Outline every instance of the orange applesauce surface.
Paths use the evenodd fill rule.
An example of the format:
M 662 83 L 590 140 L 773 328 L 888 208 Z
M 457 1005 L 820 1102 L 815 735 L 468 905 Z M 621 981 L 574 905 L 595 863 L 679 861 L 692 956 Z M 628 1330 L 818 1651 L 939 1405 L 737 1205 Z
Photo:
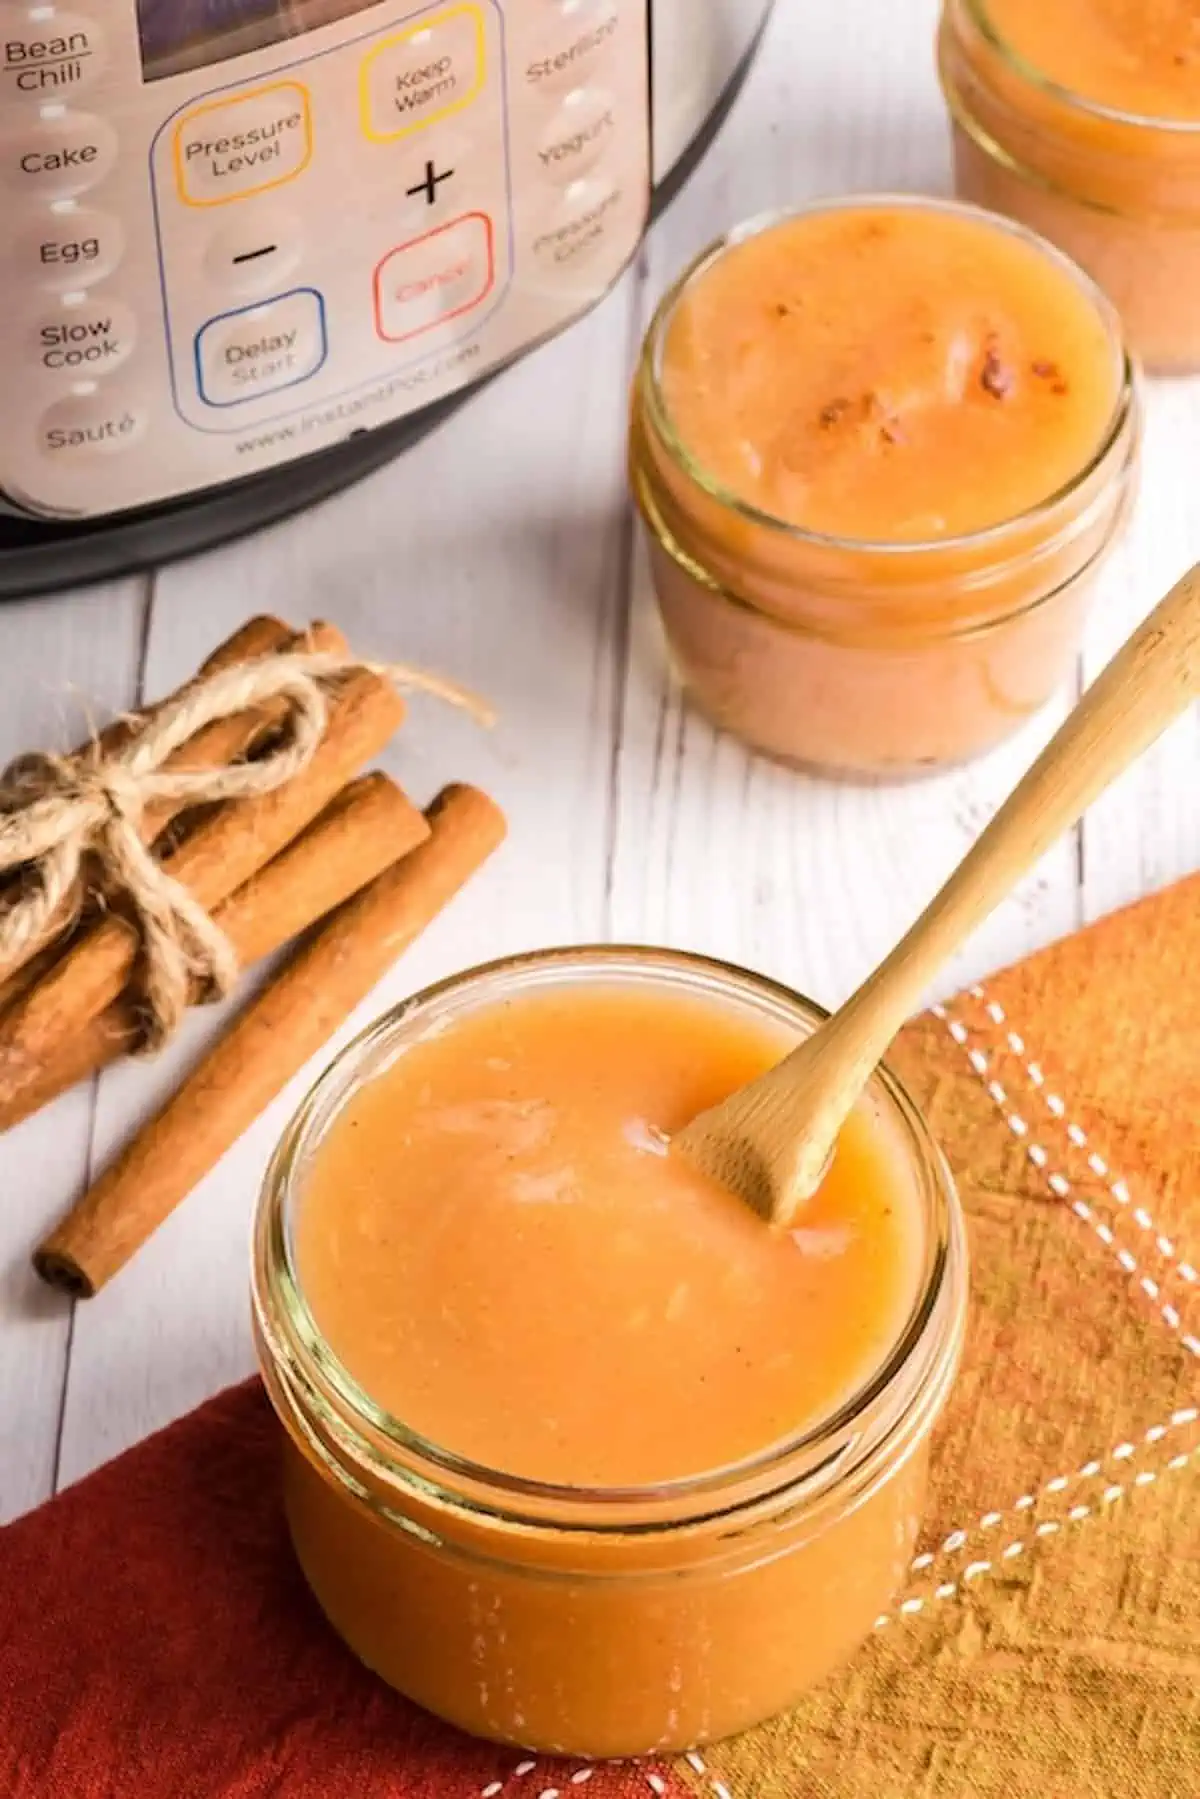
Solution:
M 1041 74 L 1080 97 L 1113 110 L 1164 119 L 1200 121 L 1200 13 L 1195 0 L 984 0 L 983 12 L 1008 47 Z
M 996 526 L 1037 506 L 1077 477 L 1101 446 L 1112 419 L 1122 374 L 1104 320 L 1087 291 L 1060 262 L 997 224 L 944 209 L 882 204 L 841 207 L 788 218 L 731 246 L 692 280 L 675 305 L 662 350 L 660 389 L 679 442 L 694 464 L 739 499 L 778 520 L 829 536 L 885 543 L 935 540 Z
M 345 1368 L 377 1405 L 440 1447 L 507 1474 L 574 1486 L 636 1486 L 702 1474 L 753 1456 L 832 1413 L 878 1368 L 898 1340 L 915 1300 L 924 1256 L 916 1190 L 898 1169 L 895 1140 L 865 1102 L 849 1120 L 827 1179 L 792 1232 L 775 1236 L 743 1204 L 667 1152 L 665 1139 L 689 1118 L 777 1060 L 790 1042 L 782 1031 L 713 999 L 617 986 L 528 993 L 472 1011 L 415 1043 L 347 1103 L 316 1154 L 295 1225 L 296 1271 L 318 1329 Z

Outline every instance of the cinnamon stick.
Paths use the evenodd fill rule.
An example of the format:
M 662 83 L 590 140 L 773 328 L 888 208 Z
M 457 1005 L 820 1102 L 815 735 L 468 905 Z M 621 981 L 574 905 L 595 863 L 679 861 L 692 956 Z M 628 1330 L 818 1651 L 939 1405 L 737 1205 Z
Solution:
M 346 644 L 341 632 L 321 622 L 297 634 L 281 621 L 266 615 L 249 620 L 206 659 L 199 672 L 168 698 L 136 717 L 119 717 L 103 729 L 94 741 L 95 752 L 109 756 L 134 737 L 150 717 L 182 696 L 209 674 L 289 648 L 310 648 L 345 654 Z M 244 753 L 282 717 L 282 708 L 258 707 L 215 721 L 200 731 L 169 758 L 165 766 L 178 771 L 196 771 L 229 763 Z M 73 894 L 63 901 L 41 934 L 29 940 L 20 956 L 12 958 L 0 972 L 0 1009 L 12 1004 L 19 992 L 28 989 L 48 965 L 43 954 L 73 923 L 81 896 Z M 186 801 L 166 801 L 146 809 L 139 834 L 150 843 L 185 809 Z M 77 747 L 72 756 L 77 760 L 94 751 L 92 742 Z
M 164 768 L 174 772 L 195 772 L 223 766 L 242 757 L 283 721 L 287 708 L 280 700 L 211 721 L 164 761 Z M 348 646 L 342 631 L 325 621 L 317 621 L 299 633 L 286 630 L 267 647 L 258 647 L 245 654 L 233 655 L 228 652 L 239 634 L 204 663 L 196 681 L 223 668 L 278 652 L 318 651 L 336 655 L 348 654 Z M 140 831 L 145 841 L 153 841 L 187 806 L 187 800 L 167 800 L 146 808 Z
M 229 939 L 243 968 L 273 953 L 321 919 L 430 834 L 426 820 L 388 776 L 376 771 L 348 784 L 305 831 L 215 911 L 214 917 Z M 8 1130 L 85 1078 L 135 1049 L 142 1031 L 137 1002 L 123 995 L 72 1037 L 10 1112 L 0 1114 L 0 1130 Z
M 34 1254 L 34 1266 L 44 1280 L 81 1296 L 94 1295 L 127 1261 L 343 1021 L 392 964 L 503 839 L 506 824 L 497 806 L 477 789 L 457 785 L 444 790 L 429 811 L 430 839 L 384 872 L 316 929 L 270 984 L 247 1007 L 225 1035 Z
M 137 735 L 149 718 L 179 700 L 206 676 L 277 651 L 293 633 L 285 622 L 271 615 L 256 615 L 245 622 L 207 657 L 196 674 L 163 699 L 136 713 L 119 715 L 95 735 L 76 747 L 71 753 L 72 760 L 79 760 L 95 747 L 105 756 L 115 753 Z
M 209 911 L 259 871 L 317 815 L 353 774 L 388 742 L 402 719 L 405 706 L 390 682 L 364 670 L 350 674 L 330 701 L 325 736 L 306 768 L 279 788 L 255 797 L 221 803 L 163 862 Z M 0 1113 L 16 1105 L 75 1033 L 82 1030 L 119 995 L 134 969 L 139 940 L 134 924 L 111 912 L 85 927 L 56 964 L 0 1018 Z

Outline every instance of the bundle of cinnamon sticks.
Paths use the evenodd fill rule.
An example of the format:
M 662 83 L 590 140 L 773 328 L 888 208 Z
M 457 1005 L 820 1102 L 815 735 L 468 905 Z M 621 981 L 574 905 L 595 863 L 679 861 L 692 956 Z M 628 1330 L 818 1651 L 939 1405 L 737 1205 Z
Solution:
M 240 1013 L 171 1099 L 149 1120 L 34 1254 L 34 1265 L 45 1280 L 86 1296 L 112 1277 L 366 995 L 396 959 L 504 838 L 504 817 L 487 795 L 466 786 L 448 786 L 422 814 L 386 774 L 360 771 L 387 744 L 404 717 L 404 703 L 390 680 L 364 667 L 348 674 L 330 693 L 324 737 L 305 767 L 274 791 L 202 807 L 149 806 L 139 827 L 155 856 L 213 917 L 245 968 L 298 939 L 273 979 Z M 8 1129 L 79 1081 L 139 1047 L 142 1035 L 137 981 L 139 940 L 135 923 L 97 894 L 58 917 L 0 971 L 0 1129 Z M 171 769 L 204 770 L 255 757 L 281 728 L 281 712 L 272 702 L 206 725 L 169 758 Z M 208 659 L 195 678 L 296 648 L 348 656 L 341 633 L 321 622 L 298 634 L 276 618 L 251 619 Z M 111 752 L 146 722 L 122 719 L 102 734 L 98 748 Z

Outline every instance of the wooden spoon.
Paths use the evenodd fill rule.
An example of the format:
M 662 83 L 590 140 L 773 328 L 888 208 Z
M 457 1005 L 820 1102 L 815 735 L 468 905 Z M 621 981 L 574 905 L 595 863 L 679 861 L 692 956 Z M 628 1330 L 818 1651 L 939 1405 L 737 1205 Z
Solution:
M 840 1130 L 884 1053 L 943 965 L 1025 873 L 1126 767 L 1152 743 L 1200 691 L 1200 563 L 1181 579 L 1100 675 L 909 932 L 843 1007 L 775 1067 L 689 1123 L 673 1138 L 673 1147 L 747 1203 L 774 1227 L 785 1229 L 822 1180 Z

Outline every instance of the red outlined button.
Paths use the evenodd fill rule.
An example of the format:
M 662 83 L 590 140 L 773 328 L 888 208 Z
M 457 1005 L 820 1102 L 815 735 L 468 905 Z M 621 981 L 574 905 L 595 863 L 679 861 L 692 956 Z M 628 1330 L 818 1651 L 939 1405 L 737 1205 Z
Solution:
M 402 342 L 422 334 L 471 310 L 487 296 L 495 282 L 494 232 L 490 216 L 476 210 L 392 249 L 378 262 L 373 279 L 376 334 L 386 342 Z

